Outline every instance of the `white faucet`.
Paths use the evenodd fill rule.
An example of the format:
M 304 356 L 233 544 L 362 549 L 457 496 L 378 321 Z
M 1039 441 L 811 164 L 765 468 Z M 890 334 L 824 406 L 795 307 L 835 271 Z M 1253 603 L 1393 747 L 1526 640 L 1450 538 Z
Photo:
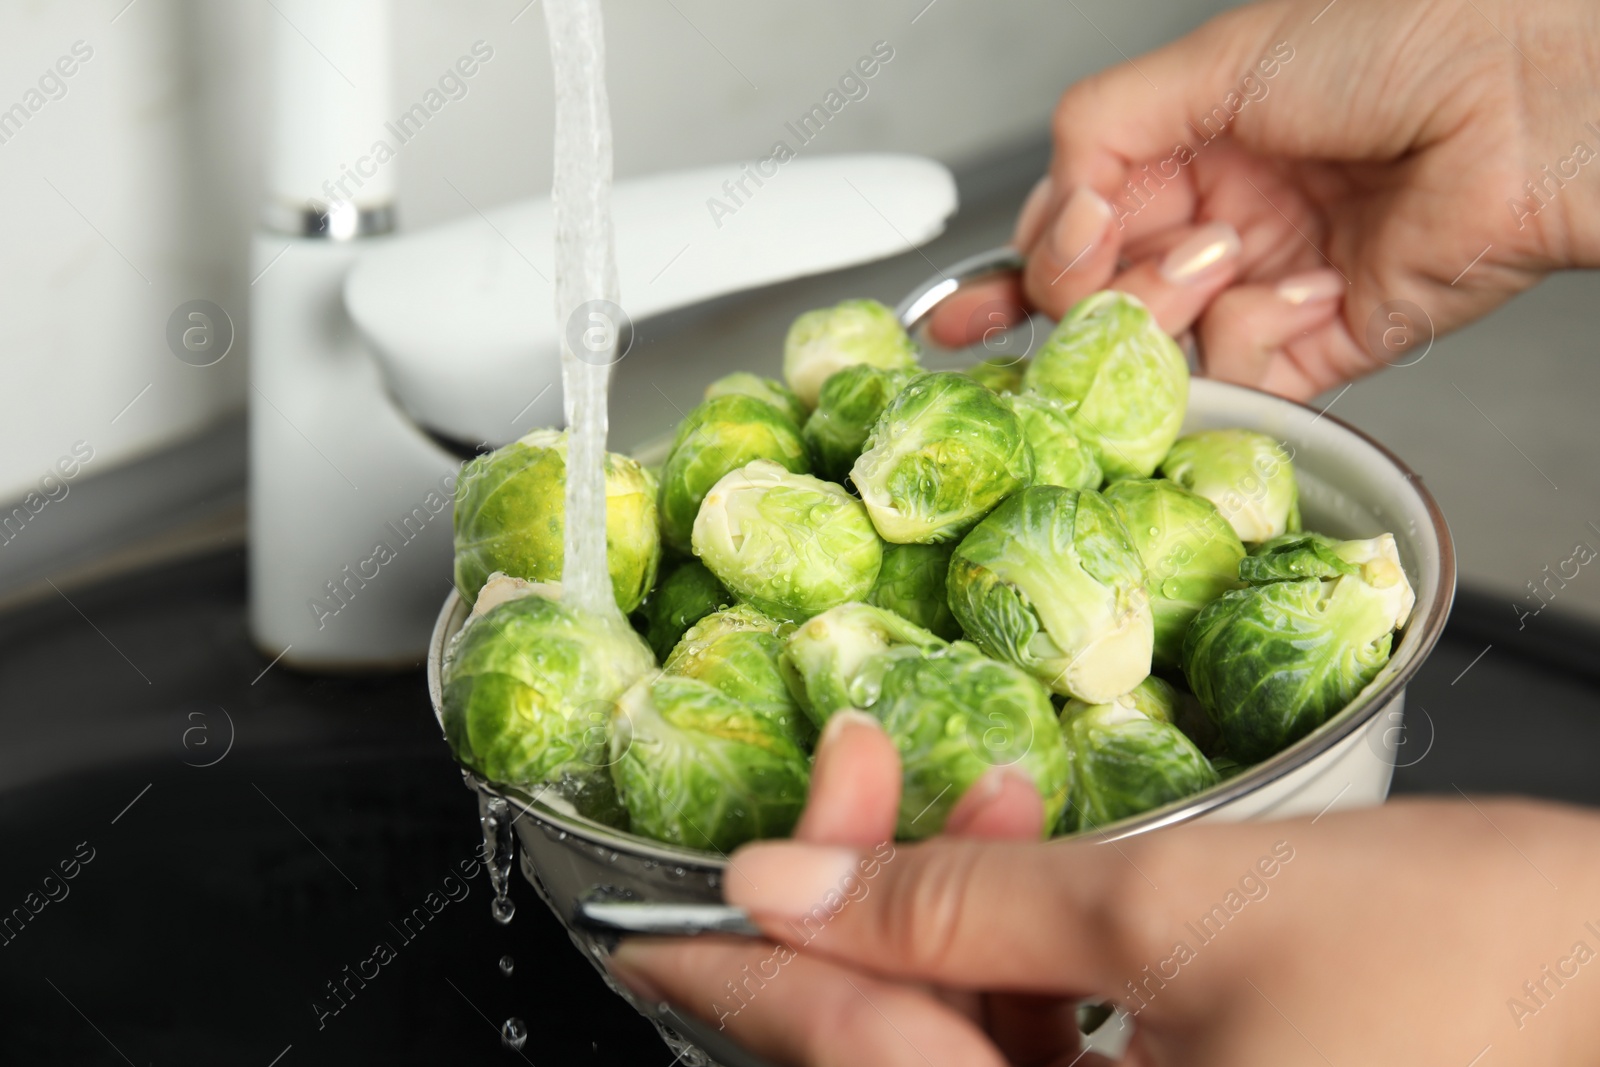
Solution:
M 379 0 L 278 0 L 274 71 L 277 76 L 267 211 L 253 248 L 250 474 L 251 631 L 261 651 L 297 668 L 338 670 L 409 666 L 422 661 L 434 617 L 451 581 L 451 504 L 461 456 L 561 422 L 560 369 L 551 294 L 552 228 L 549 198 L 519 201 L 412 235 L 393 237 L 395 163 L 362 165 L 359 185 L 347 175 L 380 134 L 387 116 L 387 7 Z M 717 296 L 899 254 L 938 235 L 956 206 L 954 180 L 938 163 L 904 155 L 853 155 L 703 168 L 617 182 L 613 195 L 624 316 L 637 320 Z M 336 69 L 306 39 L 347 42 Z

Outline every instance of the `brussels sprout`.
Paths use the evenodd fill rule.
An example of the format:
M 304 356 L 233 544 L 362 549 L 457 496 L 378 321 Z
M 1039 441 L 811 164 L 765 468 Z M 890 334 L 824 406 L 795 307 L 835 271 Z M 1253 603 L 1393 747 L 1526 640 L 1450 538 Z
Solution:
M 1198 748 L 1172 722 L 1150 717 L 1137 708 L 1135 700 L 1123 698 L 1111 703 L 1094 705 L 1071 701 L 1062 712 L 1061 727 L 1071 765 L 1069 801 L 1059 826 L 1063 834 L 1095 829 L 1165 805 L 1217 784 L 1219 776 Z
M 1263 542 L 1300 529 L 1298 490 L 1289 454 L 1266 434 L 1241 429 L 1199 431 L 1179 439 L 1161 464 L 1161 475 L 1213 502 L 1245 543 Z
M 966 633 L 989 654 L 1024 668 L 1060 694 L 1092 702 L 1106 702 L 1130 690 L 1150 673 L 1154 629 L 1143 566 L 1122 522 L 1098 492 L 1037 485 L 1014 495 L 969 533 L 953 554 L 947 579 L 948 603 Z
M 1145 567 L 1155 626 L 1154 665 L 1161 668 L 1177 667 L 1181 661 L 1183 637 L 1199 609 L 1224 592 L 1241 584 L 1237 577 L 1245 551 L 1233 529 L 1208 500 L 1163 479 L 1114 481 L 1102 493 L 1123 521 Z
M 1116 1006 L 1110 1002 L 1091 1002 L 1085 1001 L 1079 1003 L 1075 1010 L 1076 1023 L 1081 1034 L 1088 1035 L 1095 1032 L 1116 1013 Z
M 810 459 L 798 426 L 770 404 L 742 394 L 727 394 L 707 400 L 690 412 L 679 427 L 663 467 L 659 492 L 659 507 L 662 537 L 668 545 L 680 551 L 689 551 L 695 519 L 706 493 L 726 474 L 756 460 L 767 460 L 793 473 L 810 473 Z
M 1391 534 L 1369 540 L 1340 544 L 1340 558 L 1358 565 L 1359 572 L 1330 579 L 1302 578 L 1268 582 L 1228 592 L 1201 610 L 1184 641 L 1184 672 L 1194 692 L 1217 727 L 1227 752 L 1241 761 L 1256 762 L 1302 738 L 1355 698 L 1389 660 L 1394 632 L 1406 622 L 1415 598 L 1402 569 Z
M 1142 303 L 1130 295 L 1107 290 L 1089 296 L 1070 309 L 1036 355 L 1024 377 L 1024 389 L 1050 396 L 1065 404 L 1109 478 L 1148 477 L 1164 457 L 1181 429 L 1188 392 L 1189 375 L 1186 360 L 1175 342 L 1159 326 Z
M 539 581 L 558 581 L 563 574 L 567 436 L 564 431 L 540 430 L 469 462 L 462 471 L 454 508 L 455 584 L 463 598 L 474 598 L 492 572 Z M 655 479 L 633 458 L 607 453 L 605 474 L 607 563 L 618 607 L 625 613 L 635 610 L 655 583 L 661 552 L 657 522 Z
M 838 604 L 865 598 L 880 570 L 883 546 L 862 504 L 839 486 L 808 475 L 790 473 L 776 463 L 756 461 L 723 477 L 708 493 L 693 526 L 693 550 L 724 585 L 748 603 L 780 620 L 803 620 Z
M 646 599 L 638 615 L 643 624 L 643 633 L 658 658 L 665 659 L 691 626 L 709 614 L 734 603 L 736 599 L 699 560 L 689 560 L 682 563 L 662 580 Z
M 1216 760 L 1222 749 L 1219 732 L 1196 697 L 1191 693 L 1168 685 L 1167 690 L 1172 696 L 1168 714 L 1163 716 L 1156 713 L 1146 704 L 1137 704 L 1139 709 L 1154 718 L 1162 718 L 1175 724 L 1217 767 Z M 1162 680 L 1153 676 L 1146 681 L 1157 682 Z
M 1338 553 L 1341 543 L 1337 539 L 1311 532 L 1281 535 L 1257 546 L 1239 563 L 1238 574 L 1243 581 L 1254 584 L 1297 578 L 1333 578 L 1359 572 L 1359 566 L 1340 557 Z
M 527 787 L 546 786 L 545 799 L 566 801 L 582 814 L 616 826 L 624 823 L 609 773 L 606 735 L 611 703 L 634 681 L 654 671 L 654 660 L 645 644 L 621 619 L 586 614 L 550 598 L 557 590 L 536 587 L 532 593 L 499 603 L 484 614 L 471 617 L 444 660 L 442 683 L 442 719 L 447 739 L 460 763 L 492 781 Z
M 741 371 L 728 374 L 712 382 L 705 391 L 703 399 L 708 400 L 725 395 L 746 395 L 766 402 L 777 408 L 797 425 L 802 425 L 807 417 L 808 409 L 791 390 L 780 381 L 748 372 Z
M 669 843 L 725 853 L 752 839 L 789 835 L 805 802 L 809 776 L 808 758 L 783 725 L 698 678 L 665 675 L 637 682 L 616 703 L 611 732 L 611 772 L 635 832 Z
M 892 310 L 875 300 L 846 300 L 830 308 L 818 309 L 802 314 L 792 324 L 786 336 L 783 361 L 784 380 L 807 407 L 815 407 L 826 379 L 845 367 L 865 363 L 884 369 L 914 369 L 918 364 L 917 348 Z
M 1116 698 L 1115 703 L 1125 705 L 1152 720 L 1177 725 L 1181 710 L 1181 696 L 1174 686 L 1159 677 L 1153 675 L 1146 678 L 1128 692 Z M 1068 704 L 1082 704 L 1082 701 L 1069 701 Z
M 848 477 L 853 463 L 860 454 L 876 422 L 889 403 L 916 375 L 913 371 L 885 370 L 866 364 L 858 364 L 835 373 L 823 385 L 816 408 L 803 428 L 803 436 L 812 451 L 817 472 L 831 480 L 842 482 Z
M 982 361 L 967 368 L 962 372 L 983 384 L 997 394 L 1019 394 L 1022 390 L 1022 378 L 1028 366 L 1028 359 L 1015 357 L 999 357 Z
M 949 608 L 946 593 L 946 575 L 955 543 L 886 545 L 878 579 L 867 599 L 868 603 L 892 611 L 944 639 L 952 640 L 961 636 L 960 628 Z
M 1019 419 L 1034 459 L 1035 473 L 1032 484 L 1053 485 L 1076 489 L 1098 489 L 1104 479 L 1101 467 L 1093 452 L 1083 440 L 1064 405 L 1041 394 L 1022 394 L 1008 398 Z
M 808 747 L 814 731 L 789 690 L 780 662 L 792 624 L 775 621 L 748 605 L 740 605 L 706 616 L 690 628 L 662 665 L 664 673 L 700 679 L 759 712 L 766 718 L 787 730 L 796 743 Z
M 954 371 L 921 375 L 904 388 L 884 411 L 850 474 L 877 528 L 886 541 L 897 543 L 931 543 L 956 540 L 1001 501 L 1033 479 L 1033 461 L 1021 423 L 1006 401 L 969 377 Z
M 798 627 L 788 639 L 781 665 L 791 692 L 815 725 L 820 728 L 834 712 L 846 708 L 864 709 L 876 701 L 882 673 L 868 669 L 889 649 L 905 646 L 921 652 L 943 648 L 945 641 L 895 613 L 863 603 L 848 603 L 826 611 Z
M 880 720 L 901 755 L 903 786 L 896 836 L 916 840 L 939 833 L 960 796 L 993 766 L 1011 765 L 1032 779 L 1044 802 L 1046 831 L 1056 823 L 1065 804 L 1070 770 L 1064 743 L 1047 690 L 1025 672 L 986 657 L 966 641 L 925 652 L 906 646 L 878 654 L 870 668 L 882 672 L 878 698 L 866 710 Z
M 1226 781 L 1237 776 L 1247 770 L 1248 766 L 1239 762 L 1228 756 L 1219 756 L 1211 760 L 1212 766 L 1220 781 Z

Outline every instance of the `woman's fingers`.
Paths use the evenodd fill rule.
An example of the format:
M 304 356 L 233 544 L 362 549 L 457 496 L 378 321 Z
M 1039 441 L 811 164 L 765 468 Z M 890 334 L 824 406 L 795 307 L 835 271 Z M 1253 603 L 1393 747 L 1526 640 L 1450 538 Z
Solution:
M 690 942 L 635 938 L 624 942 L 610 960 L 613 973 L 644 999 L 665 1000 L 723 1030 L 734 1042 L 776 1063 L 830 1067 L 854 1067 L 860 1063 L 894 1067 L 1007 1067 L 1002 1057 L 971 1021 L 923 991 L 855 971 L 790 947 L 760 941 L 702 938 Z
M 737 850 L 723 888 L 727 901 L 747 908 L 768 935 L 780 939 L 802 937 L 816 950 L 867 969 L 958 988 L 1069 994 L 1105 992 L 1123 967 L 1104 954 L 1104 931 L 1092 918 L 1105 913 L 1109 884 L 1125 882 L 1116 851 L 1078 843 L 992 842 L 943 837 L 920 845 L 886 845 L 867 855 L 853 849 L 782 843 L 756 843 Z M 1016 904 L 1023 886 L 1032 897 L 1028 907 Z
M 1137 297 L 1147 306 L 1162 329 L 1171 335 L 1181 334 L 1195 322 L 1206 308 L 1238 275 L 1242 245 L 1238 232 L 1227 222 L 1217 221 L 1185 230 L 1160 256 L 1143 260 L 1111 280 L 1110 287 L 1127 292 Z
M 1028 249 L 1034 244 L 1054 205 L 1054 187 L 1051 179 L 1047 174 L 1037 182 L 1026 198 L 1018 217 L 1011 244 L 1018 249 Z
M 797 840 L 869 848 L 894 837 L 901 786 L 901 766 L 894 744 L 875 719 L 857 710 L 838 711 L 829 719 L 817 746 L 807 803 L 793 835 Z
M 1052 213 L 1032 244 L 1026 248 L 1027 258 L 1022 288 L 1030 305 L 1053 318 L 1060 318 L 1073 304 L 1103 287 L 1115 271 L 1120 245 L 1110 204 L 1089 186 L 1083 185 L 1068 188 L 1058 210 Z
M 1062 997 L 1021 994 L 997 994 L 984 997 L 983 1025 L 1009 1063 L 1018 1067 L 1031 1067 L 1055 1064 L 1067 1053 L 1074 1053 L 1081 1047 L 1081 1037 L 1077 1022 L 1076 1002 Z
M 1021 278 L 1008 275 L 974 283 L 957 291 L 938 305 L 929 319 L 928 332 L 935 342 L 950 349 L 983 343 L 988 355 L 1000 356 L 1009 354 L 1000 339 L 1004 331 L 1027 316 Z
M 1061 97 L 1053 120 L 1055 151 L 1050 174 L 1058 189 L 1086 183 L 1109 197 L 1124 187 L 1137 163 L 1168 158 L 1177 145 L 1203 146 L 1208 138 L 1227 128 L 1244 109 L 1239 84 L 1247 74 L 1259 80 L 1273 65 L 1273 37 L 1282 14 L 1270 5 L 1254 5 L 1219 16 L 1192 34 L 1132 61 L 1114 66 L 1074 85 Z
M 1335 333 L 1344 333 L 1340 317 L 1341 303 L 1348 288 L 1342 276 L 1332 270 L 1315 270 L 1287 277 L 1276 283 L 1236 286 L 1219 295 L 1201 319 L 1197 331 L 1201 346 L 1203 371 L 1207 377 L 1268 390 L 1298 399 L 1307 399 L 1351 376 L 1356 370 L 1345 363 L 1330 365 L 1326 359 L 1328 346 L 1338 342 Z
M 943 831 L 945 835 L 996 840 L 1037 840 L 1044 836 L 1044 814 L 1042 801 L 1034 781 L 1015 767 L 993 767 L 964 793 L 947 818 Z
M 795 840 L 870 849 L 894 837 L 901 791 L 901 766 L 897 750 L 876 718 L 848 709 L 832 715 L 818 742 L 807 804 L 794 833 Z M 958 836 L 1036 840 L 1043 836 L 1043 805 L 1032 779 L 1014 767 L 994 767 L 965 792 L 947 818 L 945 832 Z

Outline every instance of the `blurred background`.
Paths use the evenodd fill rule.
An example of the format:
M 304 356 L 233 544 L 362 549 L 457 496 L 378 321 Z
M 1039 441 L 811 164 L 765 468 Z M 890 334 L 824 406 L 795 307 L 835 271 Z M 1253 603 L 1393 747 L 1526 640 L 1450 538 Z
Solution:
M 1 15 L 0 65 L 11 77 L 0 104 L 10 106 L 80 40 L 93 53 L 40 109 L 0 127 L 0 191 L 9 207 L 0 223 L 0 499 L 9 510 L 79 440 L 95 453 L 72 488 L 78 503 L 45 509 L 2 551 L 0 596 L 39 592 L 42 576 L 105 561 L 111 534 L 126 543 L 241 500 L 251 274 L 247 251 L 261 201 L 268 67 L 264 43 L 282 15 L 254 0 L 67 0 L 9 5 Z M 1075 78 L 1180 34 L 1227 4 L 1208 2 L 1012 2 L 999 9 L 952 0 L 857 5 L 835 0 L 795 10 L 771 4 L 732 8 L 699 0 L 624 0 L 606 5 L 618 177 L 723 163 L 731 176 L 760 156 L 878 40 L 890 43 L 895 57 L 803 153 L 901 150 L 951 165 L 961 186 L 962 210 L 934 261 L 1004 240 L 1016 206 L 1047 160 L 1046 124 L 1058 92 Z M 1388 444 L 1425 476 L 1451 518 L 1467 580 L 1513 600 L 1585 537 L 1598 482 L 1584 409 L 1600 384 L 1592 311 L 1600 280 L 1572 275 L 1555 279 L 1474 328 L 1437 343 L 1421 364 L 1354 385 L 1333 409 Z M 477 41 L 494 56 L 394 162 L 401 231 L 430 226 L 549 189 L 552 144 L 551 71 L 538 4 L 399 0 L 393 4 L 392 101 L 414 103 Z M 774 359 L 787 308 L 864 290 L 891 301 L 931 269 L 911 253 L 870 271 L 760 294 L 742 304 L 761 322 L 730 340 L 722 320 L 654 330 L 637 363 L 655 365 L 711 345 L 760 343 Z M 164 328 L 173 309 L 192 299 L 211 299 L 232 317 L 237 340 L 219 365 L 198 369 L 172 358 Z M 1574 581 L 1560 593 L 1563 608 L 1600 614 L 1600 581 Z M 137 489 L 112 502 L 97 484 L 121 471 Z M 335 66 L 351 42 L 315 43 Z M 142 462 L 161 472 L 141 478 L 129 470 Z
M 0 864 L 0 918 L 83 839 L 97 852 L 72 893 L 0 939 L 0 994 L 17 1020 L 0 1029 L 0 1062 L 283 1062 L 506 1058 L 495 1032 L 515 1013 L 534 1030 L 523 1059 L 562 1063 L 668 1062 L 646 1025 L 608 998 L 528 891 L 510 929 L 491 925 L 483 886 L 438 918 L 438 937 L 403 952 L 399 971 L 322 1026 L 307 1005 L 478 842 L 472 800 L 458 785 L 416 673 L 331 678 L 273 667 L 244 627 L 247 434 L 252 289 L 265 272 L 249 258 L 263 196 L 270 40 L 286 17 L 270 0 L 21 0 L 0 11 L 0 515 L 18 515 L 0 543 Z M 719 165 L 734 179 L 880 41 L 893 56 L 801 154 L 893 151 L 928 156 L 952 168 L 962 204 L 943 235 L 918 251 L 644 320 L 614 383 L 612 447 L 625 449 L 669 430 L 716 366 L 776 367 L 783 333 L 795 313 L 852 295 L 894 301 L 941 266 L 1007 240 L 1017 207 L 1048 161 L 1048 121 L 1057 95 L 1075 79 L 1170 40 L 1228 5 L 1210 0 L 904 0 L 737 5 L 701 0 L 607 0 L 605 11 L 618 177 Z M 1557 277 L 1407 365 L 1319 400 L 1388 446 L 1425 478 L 1453 526 L 1465 595 L 1455 628 L 1412 693 L 1428 714 L 1427 749 L 1397 775 L 1398 789 L 1516 789 L 1591 801 L 1593 629 L 1600 620 L 1600 578 L 1584 567 L 1535 619 L 1531 591 L 1584 543 L 1600 546 L 1600 471 L 1592 461 L 1600 275 Z M 553 133 L 551 73 L 540 0 L 395 0 L 390 95 L 397 111 L 420 99 L 479 41 L 493 54 L 391 163 L 402 234 L 549 192 Z M 224 359 L 203 368 L 176 358 L 166 330 L 175 308 L 198 299 L 222 308 L 235 337 Z M 1540 755 L 1496 750 L 1511 712 L 1542 738 Z M 338 70 L 352 41 L 304 39 L 307 49 Z M 517 957 L 514 983 L 495 972 L 502 949 Z M 289 524 L 314 540 L 316 515 Z

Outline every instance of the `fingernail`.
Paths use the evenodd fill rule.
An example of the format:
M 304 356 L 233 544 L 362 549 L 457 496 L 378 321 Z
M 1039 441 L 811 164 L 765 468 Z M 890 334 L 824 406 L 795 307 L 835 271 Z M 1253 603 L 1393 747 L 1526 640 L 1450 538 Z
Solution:
M 942 831 L 948 835 L 961 835 L 974 825 L 980 822 L 1011 784 L 1020 782 L 1029 792 L 1038 793 L 1033 779 L 1016 767 L 1008 765 L 990 768 L 963 794 L 947 818 Z
M 1088 186 L 1080 186 L 1075 189 L 1054 225 L 1051 236 L 1052 254 L 1064 266 L 1074 265 L 1102 240 L 1112 218 L 1111 206 Z
M 961 796 L 945 821 L 943 832 L 947 834 L 958 834 L 973 823 L 995 799 L 999 797 L 1004 787 L 1007 775 L 1012 769 L 1007 767 L 991 767 Z
M 863 728 L 882 733 L 882 727 L 876 719 L 866 713 L 853 709 L 844 709 L 833 714 L 828 720 L 819 738 L 817 746 L 818 751 L 837 742 L 838 738 L 851 730 Z
M 1287 277 L 1280 281 L 1276 288 L 1277 296 L 1289 304 L 1297 306 L 1317 301 L 1337 299 L 1344 293 L 1346 286 L 1343 277 L 1334 270 L 1316 270 Z
M 665 997 L 657 986 L 643 973 L 642 968 L 648 964 L 652 954 L 651 947 L 624 939 L 605 962 L 608 972 L 638 998 L 651 1004 L 658 1004 L 665 1001 Z
M 1229 264 L 1238 257 L 1242 246 L 1237 232 L 1229 223 L 1218 221 L 1206 225 L 1168 252 L 1160 264 L 1159 273 L 1168 282 L 1178 285 L 1187 285 L 1202 280 L 1213 272 Z
M 1021 250 L 1026 250 L 1033 242 L 1043 221 L 1043 214 L 1050 202 L 1054 184 L 1048 175 L 1038 181 L 1028 195 L 1019 214 L 1013 237 L 1013 246 Z
M 730 869 L 723 879 L 724 895 L 727 902 L 761 914 L 787 918 L 798 918 L 809 914 L 831 894 L 843 894 L 848 888 L 847 880 L 856 876 L 858 858 L 856 852 L 844 848 L 793 843 L 758 843 L 741 848 L 733 855 Z

